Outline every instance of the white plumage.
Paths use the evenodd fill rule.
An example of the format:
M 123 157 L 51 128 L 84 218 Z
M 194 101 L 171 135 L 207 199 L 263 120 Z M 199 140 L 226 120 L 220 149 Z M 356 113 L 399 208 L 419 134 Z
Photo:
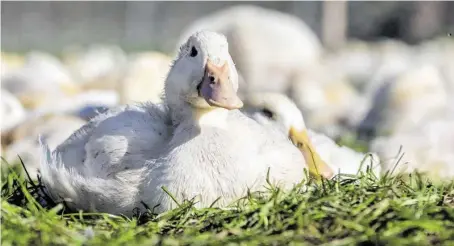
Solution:
M 35 109 L 45 103 L 50 101 L 54 102 L 57 98 L 61 98 L 68 95 L 72 95 L 80 91 L 79 87 L 74 82 L 69 72 L 58 59 L 45 53 L 35 51 L 27 54 L 24 66 L 16 69 L 2 77 L 1 81 L 3 89 L 7 90 L 18 98 L 25 108 Z
M 426 121 L 435 115 L 445 111 L 448 104 L 448 96 L 445 84 L 438 69 L 429 63 L 424 65 L 416 65 L 406 71 L 395 78 L 382 85 L 375 93 L 372 106 L 367 114 L 359 125 L 359 129 L 363 132 L 372 131 L 373 135 L 378 135 L 389 134 L 403 130 Z
M 397 133 L 391 136 L 379 137 L 372 141 L 371 145 L 371 149 L 379 154 L 382 160 L 383 171 L 388 171 L 392 174 L 409 173 L 416 171 L 422 173 L 435 180 L 449 180 L 454 178 L 454 117 L 432 120 L 411 129 Z
M 164 185 L 178 200 L 196 198 L 198 207 L 206 207 L 219 198 L 217 206 L 223 206 L 245 195 L 248 188 L 259 190 L 266 184 L 266 174 L 270 167 L 270 181 L 287 188 L 301 181 L 304 176 L 305 161 L 296 147 L 283 134 L 271 132 L 237 110 L 242 104 L 236 95 L 238 80 L 236 70 L 228 51 L 228 45 L 225 37 L 217 33 L 202 31 L 192 35 L 182 47 L 168 75 L 165 86 L 165 105 L 147 104 L 121 107 L 98 116 L 76 132 L 52 153 L 43 145 L 42 173 L 44 182 L 54 200 L 65 199 L 68 205 L 76 209 L 131 215 L 135 206 L 143 211 L 143 202 L 152 208 L 159 204 L 155 211 L 161 212 L 177 206 L 162 189 Z
M 1 127 L 2 133 L 6 132 L 15 127 L 25 119 L 26 114 L 25 110 L 17 98 L 13 95 L 7 91 L 2 89 L 1 92 L 1 108 L 0 106 L 1 114 Z
M 63 52 L 63 60 L 80 86 L 86 89 L 111 90 L 117 88 L 119 79 L 123 76 L 124 70 L 124 66 L 127 61 L 126 55 L 122 49 L 115 45 L 110 45 L 92 44 L 85 50 L 80 50 L 81 47 L 72 47 Z
M 145 53 L 141 53 L 130 56 L 130 60 L 123 78 L 121 79 L 118 90 L 120 95 L 120 103 L 124 104 L 136 102 L 142 102 L 149 101 L 153 103 L 159 103 L 162 101 L 162 97 L 164 93 L 164 84 L 172 59 L 167 56 L 158 52 L 149 52 Z
M 86 90 L 78 94 L 60 99 L 58 103 L 52 102 L 46 103 L 41 105 L 38 109 L 34 110 L 31 115 L 38 116 L 47 114 L 51 113 L 60 114 L 72 114 L 85 107 L 91 106 L 92 107 L 98 106 L 99 107 L 113 107 L 119 104 L 119 96 L 116 90 Z

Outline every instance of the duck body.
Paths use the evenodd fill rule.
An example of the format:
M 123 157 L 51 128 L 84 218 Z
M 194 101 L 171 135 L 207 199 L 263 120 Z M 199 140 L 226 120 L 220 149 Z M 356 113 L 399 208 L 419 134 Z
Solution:
M 404 174 L 408 174 L 416 171 L 435 182 L 452 180 L 454 177 L 454 154 L 453 150 L 454 142 L 454 107 L 451 99 L 449 106 L 442 112 L 424 120 L 423 122 L 415 123 L 411 126 L 403 129 L 388 136 L 379 136 L 372 140 L 370 144 L 370 149 L 377 152 L 383 161 L 381 164 L 385 172 L 388 172 L 393 175 Z
M 200 127 L 189 122 L 183 122 L 177 126 L 171 126 L 164 109 L 149 105 L 127 106 L 117 112 L 113 110 L 99 116 L 76 132 L 52 154 L 54 159 L 45 171 L 55 174 L 53 189 L 67 195 L 72 194 L 72 201 L 67 202 L 77 209 L 92 210 L 114 213 L 131 214 L 134 208 L 145 209 L 142 202 L 151 207 L 161 204 L 155 211 L 163 212 L 177 206 L 169 195 L 162 190 L 163 186 L 179 200 L 197 198 L 197 207 L 207 207 L 217 199 L 221 198 L 216 205 L 224 205 L 245 195 L 248 189 L 260 190 L 266 183 L 266 178 L 269 167 L 271 180 L 282 180 L 286 186 L 300 182 L 304 177 L 304 160 L 297 148 L 292 146 L 284 135 L 271 132 L 238 111 L 224 112 L 213 112 L 214 115 L 227 113 L 228 129 L 208 125 Z M 258 138 L 262 145 L 251 145 L 249 140 Z M 61 165 L 58 165 L 57 152 L 61 157 Z M 207 141 L 207 139 L 216 139 L 216 141 Z M 60 185 L 69 182 L 69 185 Z
M 188 199 L 200 195 L 200 206 L 208 206 L 218 198 L 222 198 L 217 205 L 225 205 L 235 199 L 246 195 L 248 189 L 259 190 L 266 185 L 266 176 L 269 167 L 271 180 L 283 180 L 286 186 L 300 182 L 303 178 L 304 171 L 301 164 L 304 160 L 298 150 L 289 144 L 287 139 L 278 135 L 271 136 L 268 131 L 238 111 L 229 112 L 228 118 L 229 128 L 223 128 L 206 126 L 201 129 L 190 124 L 182 124 L 175 129 L 175 136 L 182 136 L 177 138 L 172 138 L 169 142 L 169 158 L 159 159 L 160 165 L 165 171 L 153 172 L 154 176 L 149 180 L 157 180 L 150 187 L 169 186 L 169 190 L 174 192 L 177 197 L 181 196 Z M 162 193 L 160 200 L 169 207 L 173 203 L 168 196 Z M 251 145 L 250 139 L 264 144 Z M 216 139 L 215 143 L 206 141 L 206 139 Z M 281 155 L 285 155 L 287 159 L 282 159 Z M 163 176 L 159 173 L 169 173 Z
M 431 64 L 417 64 L 392 80 L 381 85 L 374 95 L 372 104 L 367 113 L 358 125 L 358 132 L 361 138 L 367 139 L 371 139 L 379 135 L 388 135 L 396 133 L 426 121 L 433 117 L 446 111 L 449 106 L 449 94 L 446 89 L 443 79 L 437 67 Z

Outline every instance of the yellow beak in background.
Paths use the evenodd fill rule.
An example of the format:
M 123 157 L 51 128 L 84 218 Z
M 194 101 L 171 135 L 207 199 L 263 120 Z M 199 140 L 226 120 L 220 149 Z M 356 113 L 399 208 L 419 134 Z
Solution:
M 35 109 L 39 107 L 45 100 L 46 99 L 46 95 L 45 94 L 33 93 L 29 93 L 25 95 L 19 95 L 18 98 L 22 105 L 27 109 Z
M 79 93 L 82 91 L 80 87 L 73 83 L 63 83 L 59 85 L 59 86 L 62 92 L 66 95 L 71 96 L 75 95 Z
M 314 147 L 309 138 L 308 134 L 306 130 L 299 131 L 292 127 L 291 127 L 289 132 L 289 136 L 294 145 L 296 145 L 303 155 L 308 166 L 310 174 L 315 176 L 318 179 L 323 176 L 323 177 L 328 179 L 332 177 L 334 174 L 333 170 L 324 162 L 316 151 Z
M 42 105 L 46 100 L 49 96 L 49 95 L 44 92 L 32 92 L 17 96 L 19 100 L 24 107 L 28 109 L 35 109 Z M 60 88 L 63 93 L 67 96 L 73 96 L 77 94 L 82 92 L 82 90 L 75 84 L 66 83 L 59 85 Z

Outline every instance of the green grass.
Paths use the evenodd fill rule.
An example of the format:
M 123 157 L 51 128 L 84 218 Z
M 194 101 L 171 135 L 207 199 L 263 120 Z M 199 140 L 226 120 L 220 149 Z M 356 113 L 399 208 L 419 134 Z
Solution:
M 385 177 L 380 179 L 369 173 L 349 178 L 319 182 L 311 180 L 307 182 L 308 190 L 300 186 L 286 193 L 273 188 L 266 194 L 251 194 L 229 209 L 194 209 L 190 201 L 183 202 L 179 208 L 157 216 L 150 212 L 138 215 L 131 219 L 107 214 L 70 211 L 62 204 L 55 204 L 42 193 L 39 182 L 30 183 L 14 169 L 8 168 L 2 170 L 1 239 L 2 245 L 181 245 L 224 245 L 229 244 L 258 245 L 283 245 L 291 243 L 297 245 L 454 245 L 454 183 L 443 183 L 433 184 L 418 174 L 405 177 Z

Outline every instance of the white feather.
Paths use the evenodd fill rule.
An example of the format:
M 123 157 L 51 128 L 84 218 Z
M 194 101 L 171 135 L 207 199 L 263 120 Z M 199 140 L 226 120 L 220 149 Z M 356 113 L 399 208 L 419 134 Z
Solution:
M 147 104 L 123 106 L 99 115 L 73 134 L 50 155 L 48 148 L 43 145 L 43 156 L 48 156 L 42 161 L 43 181 L 54 199 L 62 198 L 72 200 L 68 204 L 75 209 L 131 215 L 135 207 L 143 211 L 145 207 L 142 202 L 152 208 L 157 205 L 156 212 L 162 212 L 177 206 L 170 196 L 161 188 L 165 187 L 179 200 L 196 198 L 196 207 L 207 207 L 220 198 L 216 206 L 224 206 L 246 195 L 249 188 L 256 190 L 264 190 L 268 169 L 270 173 L 270 181 L 287 189 L 298 183 L 304 178 L 305 161 L 299 151 L 284 135 L 271 132 L 237 110 L 212 109 L 197 93 L 197 85 L 202 77 L 207 59 L 228 62 L 230 66 L 230 76 L 235 92 L 238 87 L 238 78 L 229 53 L 227 42 L 224 36 L 211 32 L 203 31 L 195 33 L 181 49 L 177 59 L 170 71 L 165 84 L 165 104 Z M 192 57 L 187 54 L 191 46 L 197 47 L 200 55 Z

